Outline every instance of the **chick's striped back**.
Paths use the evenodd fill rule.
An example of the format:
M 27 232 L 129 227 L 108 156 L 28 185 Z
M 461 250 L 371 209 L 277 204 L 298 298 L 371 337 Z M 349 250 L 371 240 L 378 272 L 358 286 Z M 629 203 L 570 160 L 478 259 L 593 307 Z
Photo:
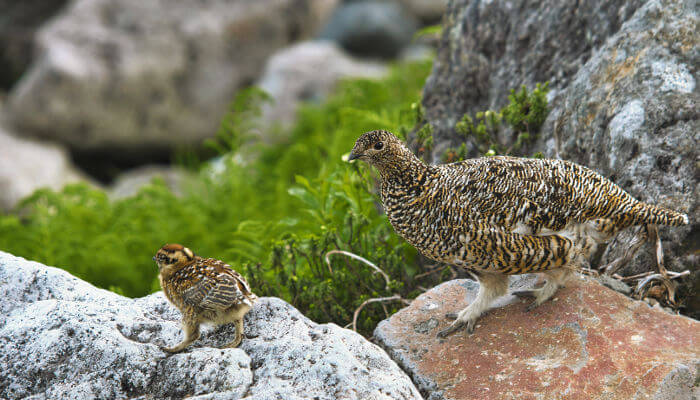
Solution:
M 257 297 L 251 290 L 248 284 L 241 274 L 232 269 L 230 265 L 213 258 L 202 258 L 196 255 L 193 262 L 179 269 L 167 278 L 169 282 L 164 288 L 166 296 L 179 306 L 192 306 L 212 311 L 223 310 L 233 305 L 245 303 L 251 306 Z

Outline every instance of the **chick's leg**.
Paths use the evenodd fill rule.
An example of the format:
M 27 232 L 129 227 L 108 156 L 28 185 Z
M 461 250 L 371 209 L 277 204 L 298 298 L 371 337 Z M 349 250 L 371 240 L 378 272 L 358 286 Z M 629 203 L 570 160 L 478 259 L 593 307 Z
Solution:
M 241 343 L 243 336 L 243 320 L 241 319 L 236 319 L 234 322 L 236 331 L 234 340 L 223 347 L 231 348 L 235 348 L 236 347 Z
M 447 318 L 454 318 L 455 320 L 451 325 L 437 334 L 438 338 L 443 338 L 461 329 L 466 328 L 468 333 L 472 333 L 476 322 L 483 312 L 487 310 L 491 303 L 497 298 L 503 295 L 507 292 L 508 284 L 508 277 L 502 274 L 486 273 L 480 273 L 478 277 L 480 287 L 476 298 L 472 303 L 457 314 L 448 314 Z
M 175 353 L 181 351 L 193 342 L 199 338 L 200 334 L 199 327 L 199 323 L 196 319 L 190 318 L 183 318 L 182 323 L 183 330 L 185 334 L 185 337 L 181 343 L 173 347 L 163 347 L 162 350 L 171 353 Z

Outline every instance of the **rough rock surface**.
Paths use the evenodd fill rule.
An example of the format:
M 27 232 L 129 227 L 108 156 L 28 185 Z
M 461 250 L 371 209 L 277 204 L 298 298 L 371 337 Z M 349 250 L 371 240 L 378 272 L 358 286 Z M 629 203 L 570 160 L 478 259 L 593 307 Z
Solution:
M 558 147 L 562 158 L 572 160 L 591 167 L 613 180 L 638 199 L 688 213 L 690 226 L 661 229 L 667 267 L 677 271 L 688 269 L 694 273 L 682 289 L 691 295 L 686 305 L 690 315 L 700 319 L 700 179 L 700 91 L 696 84 L 697 68 L 700 63 L 699 2 L 650 1 L 638 10 L 575 75 L 571 83 L 561 94 L 544 126 L 547 136 L 543 136 L 539 146 L 550 156 L 554 156 L 554 148 Z M 628 274 L 642 273 L 656 264 L 650 245 L 636 257 L 624 271 Z M 609 262 L 621 255 L 631 236 L 628 231 L 603 254 L 601 263 Z
M 65 149 L 58 145 L 23 139 L 15 136 L 6 129 L 0 125 L 0 211 L 9 211 L 22 199 L 40 188 L 44 187 L 59 190 L 66 184 L 85 180 L 86 178 L 75 169 Z
M 699 240 L 700 194 L 698 154 L 700 105 L 696 76 L 699 63 L 698 1 L 642 0 L 586 1 L 478 1 L 458 0 L 450 3 L 445 19 L 445 27 L 432 74 L 426 84 L 423 101 L 428 121 L 435 127 L 433 158 L 438 161 L 447 147 L 458 145 L 463 140 L 454 130 L 455 123 L 465 114 L 505 106 L 510 88 L 550 81 L 550 113 L 538 141 L 521 155 L 529 155 L 541 150 L 549 157 L 559 156 L 595 169 L 641 200 L 675 209 L 689 214 L 690 226 L 661 229 L 667 266 L 674 270 L 690 269 L 693 275 L 681 285 L 680 293 L 686 293 L 686 313 L 700 318 L 700 244 Z M 656 264 L 648 251 L 641 251 L 623 273 L 631 274 L 647 271 Z M 607 248 L 600 261 L 604 263 L 617 257 L 631 237 L 625 233 Z M 471 145 L 470 156 L 480 155 Z
M 61 13 L 37 32 L 38 59 L 12 91 L 9 103 L 12 119 L 20 131 L 64 142 L 77 150 L 111 149 L 107 155 L 115 158 L 134 157 L 160 150 L 164 151 L 179 145 L 188 145 L 214 135 L 221 119 L 236 90 L 257 78 L 267 57 L 277 49 L 314 32 L 335 4 L 336 0 L 215 0 L 204 2 L 177 1 L 101 0 L 73 0 Z
M 479 285 L 469 280 L 449 281 L 421 295 L 410 305 L 379 324 L 374 333 L 376 339 L 413 379 L 427 399 L 542 399 L 559 398 L 576 399 L 667 399 L 682 400 L 698 398 L 700 390 L 697 379 L 700 366 L 700 323 L 687 317 L 672 315 L 639 301 L 634 301 L 587 278 L 575 278 L 551 300 L 530 312 L 524 312 L 526 302 L 510 296 L 505 297 L 478 322 L 474 335 L 461 331 L 443 340 L 436 339 L 436 333 L 450 322 L 445 319 L 445 313 L 460 310 L 476 297 Z
M 263 75 L 256 85 L 272 96 L 272 102 L 264 107 L 262 120 L 266 122 L 290 123 L 294 120 L 297 108 L 302 101 L 313 102 L 320 102 L 332 91 L 338 81 L 343 78 L 356 77 L 378 78 L 386 72 L 386 67 L 379 63 L 356 60 L 348 55 L 334 43 L 329 41 L 311 41 L 298 44 L 277 53 L 269 59 Z
M 315 324 L 290 305 L 277 298 L 263 298 L 245 318 L 245 339 L 238 349 L 216 349 L 233 338 L 234 329 L 229 326 L 203 332 L 203 337 L 182 353 L 168 356 L 155 345 L 172 345 L 181 340 L 178 311 L 168 303 L 161 292 L 138 299 L 129 299 L 92 286 L 59 269 L 32 262 L 0 252 L 0 369 L 0 397 L 48 399 L 67 398 L 185 397 L 201 395 L 205 398 L 248 399 L 308 398 L 329 399 L 420 399 L 420 395 L 410 380 L 382 350 L 355 333 L 332 324 Z
M 533 1 L 527 0 L 497 0 L 491 1 L 457 0 L 449 3 L 443 22 L 443 34 L 432 72 L 426 83 L 423 100 L 427 118 L 435 128 L 435 155 L 441 155 L 448 145 L 456 145 L 460 139 L 454 132 L 454 126 L 466 112 L 472 115 L 479 111 L 505 106 L 510 90 L 525 85 L 532 87 L 535 83 L 549 81 L 553 92 L 567 86 L 579 69 L 608 38 L 619 30 L 623 24 L 645 0 L 594 0 L 590 1 L 554 0 Z

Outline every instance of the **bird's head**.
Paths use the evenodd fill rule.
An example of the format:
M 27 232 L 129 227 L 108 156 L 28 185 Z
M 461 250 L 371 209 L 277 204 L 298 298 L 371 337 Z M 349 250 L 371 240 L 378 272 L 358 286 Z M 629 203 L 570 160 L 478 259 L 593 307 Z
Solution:
M 376 130 L 365 133 L 358 138 L 349 156 L 348 161 L 357 159 L 365 161 L 378 169 L 383 176 L 387 174 L 400 173 L 408 169 L 412 166 L 419 166 L 423 164 L 397 137 L 388 131 L 380 130 Z
M 367 162 L 372 165 L 378 166 L 392 161 L 407 150 L 401 141 L 394 135 L 388 131 L 380 130 L 376 130 L 365 133 L 358 138 L 349 156 L 348 160 L 360 159 Z
M 157 263 L 159 270 L 163 271 L 164 270 L 176 269 L 188 264 L 193 261 L 195 256 L 193 252 L 188 248 L 178 244 L 167 244 L 160 248 L 152 259 Z

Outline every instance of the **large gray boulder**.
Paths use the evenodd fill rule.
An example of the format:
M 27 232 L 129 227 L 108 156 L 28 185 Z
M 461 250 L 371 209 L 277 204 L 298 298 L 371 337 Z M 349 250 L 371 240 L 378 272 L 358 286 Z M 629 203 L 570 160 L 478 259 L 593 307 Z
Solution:
M 439 22 L 447 8 L 448 0 L 397 0 L 407 11 L 413 15 L 423 23 L 428 24 L 434 24 Z
M 102 0 L 72 0 L 61 13 L 41 28 L 37 35 L 38 58 L 9 96 L 10 114 L 19 131 L 64 142 L 76 150 L 111 150 L 105 156 L 114 158 L 153 157 L 153 153 L 196 143 L 215 134 L 228 105 L 237 89 L 257 79 L 266 59 L 277 49 L 314 32 L 338 0 L 217 0 L 204 2 L 178 1 Z
M 608 177 L 640 200 L 688 213 L 691 224 L 685 227 L 661 229 L 667 266 L 675 270 L 691 269 L 692 275 L 681 287 L 681 297 L 687 298 L 686 309 L 691 316 L 700 317 L 700 285 L 698 229 L 700 189 L 698 167 L 699 93 L 695 78 L 699 64 L 698 1 L 625 0 L 605 1 L 461 1 L 451 2 L 445 20 L 444 32 L 433 71 L 425 87 L 423 100 L 427 119 L 435 128 L 434 159 L 438 160 L 447 147 L 455 146 L 464 140 L 453 128 L 463 115 L 505 106 L 510 89 L 524 84 L 532 88 L 536 82 L 550 81 L 550 113 L 536 144 L 525 148 L 522 154 L 528 156 L 540 150 L 550 157 L 560 157 L 590 167 Z M 641 251 L 623 273 L 630 274 L 647 271 L 656 265 L 649 252 Z M 604 251 L 600 264 L 615 259 L 627 246 L 630 234 L 623 234 Z M 479 155 L 475 147 L 468 143 L 471 157 Z
M 389 1 L 359 0 L 344 4 L 336 9 L 331 18 L 320 34 L 320 38 L 337 42 L 345 49 L 354 54 L 367 57 L 386 59 L 396 58 L 405 47 L 411 42 L 413 34 L 417 27 L 417 20 L 397 2 Z
M 321 102 L 335 87 L 342 78 L 379 78 L 388 71 L 385 65 L 375 62 L 358 60 L 350 56 L 332 41 L 310 41 L 300 43 L 280 51 L 272 56 L 268 61 L 263 74 L 257 84 L 262 89 L 271 96 L 271 102 L 264 104 L 262 121 L 266 123 L 276 122 L 284 124 L 288 124 L 294 121 L 297 109 L 301 102 Z
M 19 201 L 40 188 L 47 188 L 59 190 L 68 183 L 87 181 L 89 180 L 74 167 L 66 150 L 58 144 L 20 138 L 0 124 L 0 212 L 11 210 Z
M 421 399 L 420 395 L 410 380 L 382 350 L 358 334 L 331 324 L 316 324 L 284 301 L 276 298 L 262 298 L 245 319 L 245 337 L 240 348 L 217 348 L 233 339 L 234 330 L 227 326 L 204 332 L 203 337 L 182 353 L 170 355 L 160 350 L 158 345 L 171 345 L 181 340 L 178 311 L 168 303 L 161 292 L 139 299 L 129 299 L 95 287 L 61 270 L 0 252 L 0 370 L 0 397 L 46 399 L 73 398 L 180 398 L 185 397 L 215 399 Z
M 0 0 L 0 9 L 2 13 L 0 20 L 0 90 L 6 90 L 12 87 L 31 63 L 34 52 L 34 33 L 44 22 L 59 11 L 68 0 L 25 0 L 21 1 L 9 0 Z
M 567 86 L 579 69 L 608 38 L 619 30 L 623 24 L 645 0 L 593 0 L 589 1 L 555 0 L 532 1 L 526 0 L 497 0 L 491 1 L 457 0 L 449 3 L 443 22 L 443 33 L 432 72 L 425 85 L 423 100 L 427 119 L 435 129 L 435 159 L 440 160 L 443 151 L 449 146 L 459 144 L 463 139 L 454 132 L 454 126 L 465 113 L 472 115 L 479 111 L 500 108 L 506 104 L 510 90 L 525 85 L 532 87 L 536 83 L 549 81 L 553 94 Z M 472 150 L 471 156 L 479 154 Z
M 118 199 L 130 197 L 135 195 L 145 186 L 152 183 L 156 179 L 162 180 L 166 187 L 175 194 L 179 196 L 183 194 L 185 188 L 189 187 L 197 183 L 196 174 L 181 167 L 175 166 L 147 165 L 124 172 L 117 177 L 108 189 L 111 198 Z

